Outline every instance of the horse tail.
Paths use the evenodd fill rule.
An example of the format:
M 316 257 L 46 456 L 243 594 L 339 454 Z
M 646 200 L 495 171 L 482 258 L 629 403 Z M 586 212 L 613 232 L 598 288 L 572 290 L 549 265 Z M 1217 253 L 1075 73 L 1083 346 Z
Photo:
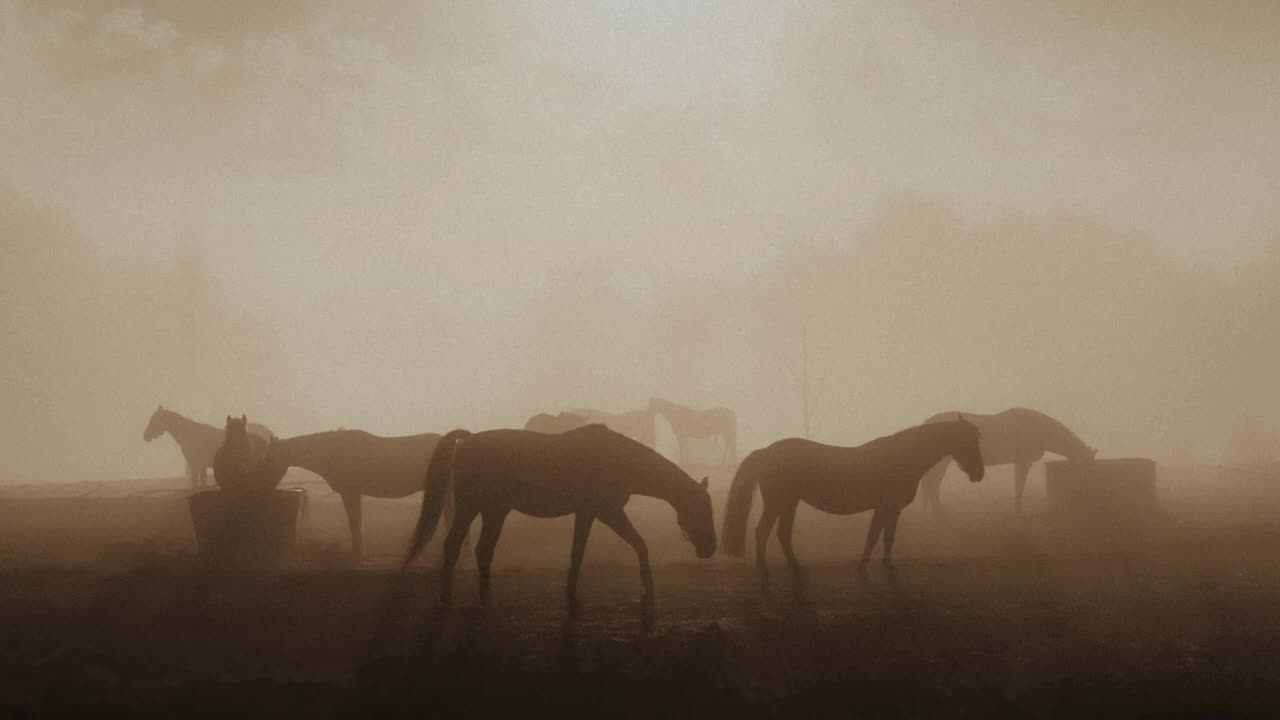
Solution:
M 760 463 L 759 450 L 747 456 L 740 465 L 732 481 L 726 506 L 722 536 L 722 548 L 726 554 L 732 557 L 742 557 L 745 552 L 746 526 L 759 478 L 757 467 Z
M 451 494 L 453 482 L 453 468 L 457 445 L 470 433 L 465 430 L 455 430 L 448 433 L 441 438 L 432 454 L 424 479 L 424 497 L 419 519 L 402 567 L 407 567 L 415 558 L 425 544 L 429 542 L 434 533 L 445 508 L 446 500 Z

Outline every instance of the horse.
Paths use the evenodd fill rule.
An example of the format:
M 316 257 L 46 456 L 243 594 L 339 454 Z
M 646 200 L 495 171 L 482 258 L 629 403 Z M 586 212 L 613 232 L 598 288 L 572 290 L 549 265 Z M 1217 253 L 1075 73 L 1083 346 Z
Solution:
M 587 423 L 598 423 L 603 424 L 610 429 L 627 436 L 641 443 L 650 448 L 656 448 L 656 435 L 654 425 L 653 412 L 646 410 L 642 410 L 617 413 L 612 413 L 590 408 L 574 408 L 568 412 L 583 416 L 587 419 Z
M 1089 446 L 1061 422 L 1040 412 L 1025 408 L 1011 408 L 991 415 L 964 413 L 965 417 L 975 423 L 982 435 L 982 454 L 987 466 L 1013 464 L 1015 472 L 1014 485 L 1014 513 L 1021 513 L 1022 497 L 1030 466 L 1041 459 L 1047 451 L 1074 461 L 1093 460 L 1098 450 Z M 950 462 L 946 458 L 928 471 L 922 481 L 924 502 L 931 509 L 934 520 L 943 520 L 943 513 L 939 500 L 940 486 Z M 954 418 L 960 413 L 948 412 L 931 416 L 925 423 L 940 422 Z
M 723 444 L 722 464 L 729 464 L 736 459 L 736 416 L 732 410 L 722 407 L 699 410 L 654 397 L 650 399 L 648 410 L 650 414 L 659 413 L 668 421 L 677 440 L 679 461 L 683 466 L 688 464 L 688 439 L 719 438 Z
M 214 456 L 224 440 L 224 430 L 187 418 L 160 405 L 152 414 L 143 434 L 144 441 L 149 442 L 167 432 L 171 435 L 180 448 L 186 462 L 186 475 L 193 489 L 205 488 L 208 484 L 207 470 L 213 465 Z M 250 423 L 245 427 L 249 433 L 268 442 L 275 434 L 266 426 Z
M 856 447 L 831 446 L 800 438 L 786 438 L 749 454 L 739 466 L 731 485 L 724 521 L 722 546 L 728 555 L 741 558 L 745 551 L 746 524 L 757 485 L 763 500 L 763 510 L 755 531 L 757 569 L 762 591 L 768 591 L 768 576 L 765 558 L 767 541 L 775 521 L 778 525 L 778 538 L 791 573 L 798 582 L 803 574 L 791 545 L 795 516 L 800 500 L 827 513 L 845 515 L 874 510 L 859 567 L 866 566 L 883 530 L 885 566 L 892 565 L 891 555 L 900 511 L 914 500 L 923 473 L 944 457 L 954 457 L 973 483 L 981 480 L 985 472 L 977 427 L 961 417 L 949 422 L 919 425 Z
M 624 510 L 631 495 L 638 494 L 663 499 L 675 509 L 678 525 L 700 559 L 712 557 L 717 545 L 707 478 L 697 483 L 680 468 L 655 451 L 600 424 L 592 424 L 554 436 L 525 430 L 499 429 L 473 433 L 456 429 L 441 438 L 423 481 L 425 489 L 421 514 L 404 561 L 405 570 L 435 532 L 446 496 L 453 497 L 455 516 L 445 541 L 440 600 L 447 606 L 452 602 L 453 573 L 462 542 L 475 516 L 482 516 L 482 528 L 475 549 L 481 595 L 486 603 L 490 596 L 490 566 L 503 524 L 510 511 L 543 518 L 574 515 L 575 520 L 566 593 L 569 615 L 578 616 L 577 582 L 589 533 L 595 520 L 600 520 L 633 548 L 639 563 L 645 608 L 653 606 L 654 592 L 647 547 Z
M 362 529 L 362 497 L 403 498 L 422 490 L 422 476 L 441 436 L 433 433 L 394 437 L 377 436 L 361 430 L 335 430 L 277 440 L 268 460 L 276 467 L 299 467 L 319 475 L 342 499 L 350 530 L 353 559 L 359 563 L 363 554 Z
M 555 416 L 548 413 L 539 413 L 531 417 L 524 425 L 524 430 L 551 434 L 558 434 L 590 423 L 586 416 L 570 412 L 561 412 Z
M 215 480 L 222 490 L 237 493 L 247 493 L 274 489 L 283 477 L 285 469 L 268 463 L 269 456 L 274 456 L 278 440 L 274 437 L 268 442 L 255 435 L 249 435 L 247 419 L 243 414 L 239 420 L 227 415 L 224 433 L 225 440 L 215 453 L 212 465 L 215 473 Z

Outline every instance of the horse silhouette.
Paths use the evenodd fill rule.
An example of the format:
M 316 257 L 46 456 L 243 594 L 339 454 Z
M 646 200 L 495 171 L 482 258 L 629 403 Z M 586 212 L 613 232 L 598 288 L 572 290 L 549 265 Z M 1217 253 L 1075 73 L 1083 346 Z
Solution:
M 923 473 L 944 457 L 954 457 L 975 483 L 985 475 L 977 426 L 961 418 L 949 422 L 919 425 L 853 448 L 827 445 L 800 438 L 786 438 L 749 454 L 741 464 L 731 485 L 723 527 L 723 550 L 731 556 L 741 557 L 745 551 L 746 524 L 757 485 L 760 489 L 764 507 L 755 531 L 757 569 L 762 590 L 768 590 L 768 573 L 765 560 L 767 540 L 775 521 L 778 525 L 778 538 L 789 567 L 798 582 L 803 574 L 791 545 L 795 516 L 800 500 L 827 513 L 845 515 L 874 510 L 860 564 L 866 566 L 883 530 L 885 565 L 890 563 L 900 511 L 914 500 Z
M 732 410 L 722 407 L 701 410 L 695 409 L 655 397 L 650 399 L 648 410 L 650 414 L 660 414 L 668 421 L 678 444 L 678 457 L 681 465 L 688 465 L 688 441 L 692 439 L 719 438 L 723 444 L 722 464 L 730 464 L 736 460 L 736 416 Z
M 441 436 L 429 433 L 409 436 L 391 437 L 376 436 L 362 430 L 336 430 L 277 440 L 269 454 L 269 463 L 276 468 L 299 467 L 319 475 L 342 499 L 350 529 L 353 557 L 358 563 L 363 555 L 362 528 L 362 497 L 402 498 L 423 490 L 422 477 Z
M 579 614 L 576 586 L 589 533 L 596 519 L 608 526 L 633 548 L 638 558 L 646 607 L 653 604 L 653 584 L 647 546 L 626 515 L 624 507 L 633 493 L 663 499 L 675 508 L 678 526 L 694 546 L 698 558 L 709 558 L 716 550 L 716 536 L 706 478 L 700 484 L 659 453 L 598 423 L 557 434 L 502 429 L 473 433 L 458 429 L 445 435 L 437 447 L 424 480 L 425 492 L 419 520 L 403 564 L 407 567 L 435 532 L 447 495 L 454 498 L 455 517 L 444 543 L 441 602 L 451 604 L 453 573 L 463 539 L 476 515 L 482 516 L 482 529 L 475 548 L 481 595 L 487 602 L 490 592 L 490 570 L 494 551 L 505 519 L 511 511 L 544 518 L 575 515 L 575 523 L 566 594 L 570 616 Z
M 1089 446 L 1061 422 L 1043 413 L 1025 408 L 1012 408 L 991 415 L 964 413 L 965 418 L 972 421 L 979 429 L 982 439 L 982 454 L 987 467 L 1013 463 L 1015 472 L 1014 493 L 1015 512 L 1021 513 L 1022 497 L 1030 466 L 1041 459 L 1047 451 L 1074 461 L 1092 460 L 1098 451 Z M 935 519 L 942 520 L 944 515 L 939 500 L 941 482 L 950 464 L 949 460 L 945 459 L 928 471 L 921 483 L 925 502 Z M 943 422 L 958 417 L 958 412 L 945 412 L 930 417 L 925 423 Z
M 205 488 L 208 484 L 207 471 L 213 464 L 215 455 L 224 442 L 225 430 L 189 419 L 160 405 L 152 414 L 143 434 L 144 441 L 149 442 L 166 433 L 170 434 L 178 445 L 186 462 L 186 475 L 193 489 Z M 245 426 L 248 433 L 269 442 L 275 435 L 264 425 L 249 423 Z
M 277 441 L 274 437 L 268 442 L 248 432 L 247 418 L 243 415 L 238 419 L 227 415 L 223 443 L 216 451 L 212 465 L 218 486 L 223 490 L 236 493 L 244 493 L 274 489 L 283 477 L 284 471 L 267 465 L 268 456 L 275 448 Z
M 559 434 L 589 424 L 588 418 L 584 415 L 568 412 L 561 412 L 556 415 L 552 415 L 548 413 L 540 413 L 531 417 L 524 425 L 524 430 L 551 434 Z

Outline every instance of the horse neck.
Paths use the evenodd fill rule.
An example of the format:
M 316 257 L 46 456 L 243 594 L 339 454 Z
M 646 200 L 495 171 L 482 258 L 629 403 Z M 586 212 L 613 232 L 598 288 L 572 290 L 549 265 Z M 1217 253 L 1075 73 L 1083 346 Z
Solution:
M 664 500 L 679 510 L 685 506 L 696 484 L 689 476 L 673 464 L 662 457 L 663 466 L 659 468 L 644 468 L 632 478 L 630 489 L 632 493 Z
M 216 427 L 195 421 L 169 410 L 165 424 L 166 431 L 178 442 L 180 446 L 199 441 L 220 440 L 221 431 Z
M 330 472 L 331 466 L 328 460 L 331 455 L 330 448 L 332 441 L 328 433 L 318 433 L 290 438 L 277 441 L 275 456 L 278 461 L 289 467 L 298 467 L 323 476 Z
M 1047 450 L 1054 453 L 1070 459 L 1080 458 L 1087 455 L 1089 451 L 1088 445 L 1072 431 L 1060 422 L 1051 419 L 1046 429 L 1045 444 Z
M 953 455 L 956 449 L 956 443 L 949 427 L 940 423 L 928 423 L 905 431 L 899 435 L 899 443 L 894 443 L 890 451 L 893 455 L 906 454 L 913 467 L 919 466 L 919 475 L 921 475 L 940 461 Z

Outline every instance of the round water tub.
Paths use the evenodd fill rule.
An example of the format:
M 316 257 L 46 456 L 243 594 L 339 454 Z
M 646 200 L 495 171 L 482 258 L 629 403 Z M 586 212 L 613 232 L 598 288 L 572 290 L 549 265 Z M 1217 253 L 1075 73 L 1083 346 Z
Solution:
M 1118 458 L 1083 461 L 1054 461 L 1046 463 L 1046 489 L 1048 510 L 1051 517 L 1076 521 L 1134 519 L 1151 517 L 1157 512 L 1156 478 L 1156 463 L 1147 458 Z
M 298 515 L 302 499 L 302 490 L 277 490 L 249 493 L 234 493 L 221 490 L 209 490 L 188 496 L 189 506 L 201 559 L 215 564 L 242 567 L 268 567 L 281 564 L 295 544 Z

